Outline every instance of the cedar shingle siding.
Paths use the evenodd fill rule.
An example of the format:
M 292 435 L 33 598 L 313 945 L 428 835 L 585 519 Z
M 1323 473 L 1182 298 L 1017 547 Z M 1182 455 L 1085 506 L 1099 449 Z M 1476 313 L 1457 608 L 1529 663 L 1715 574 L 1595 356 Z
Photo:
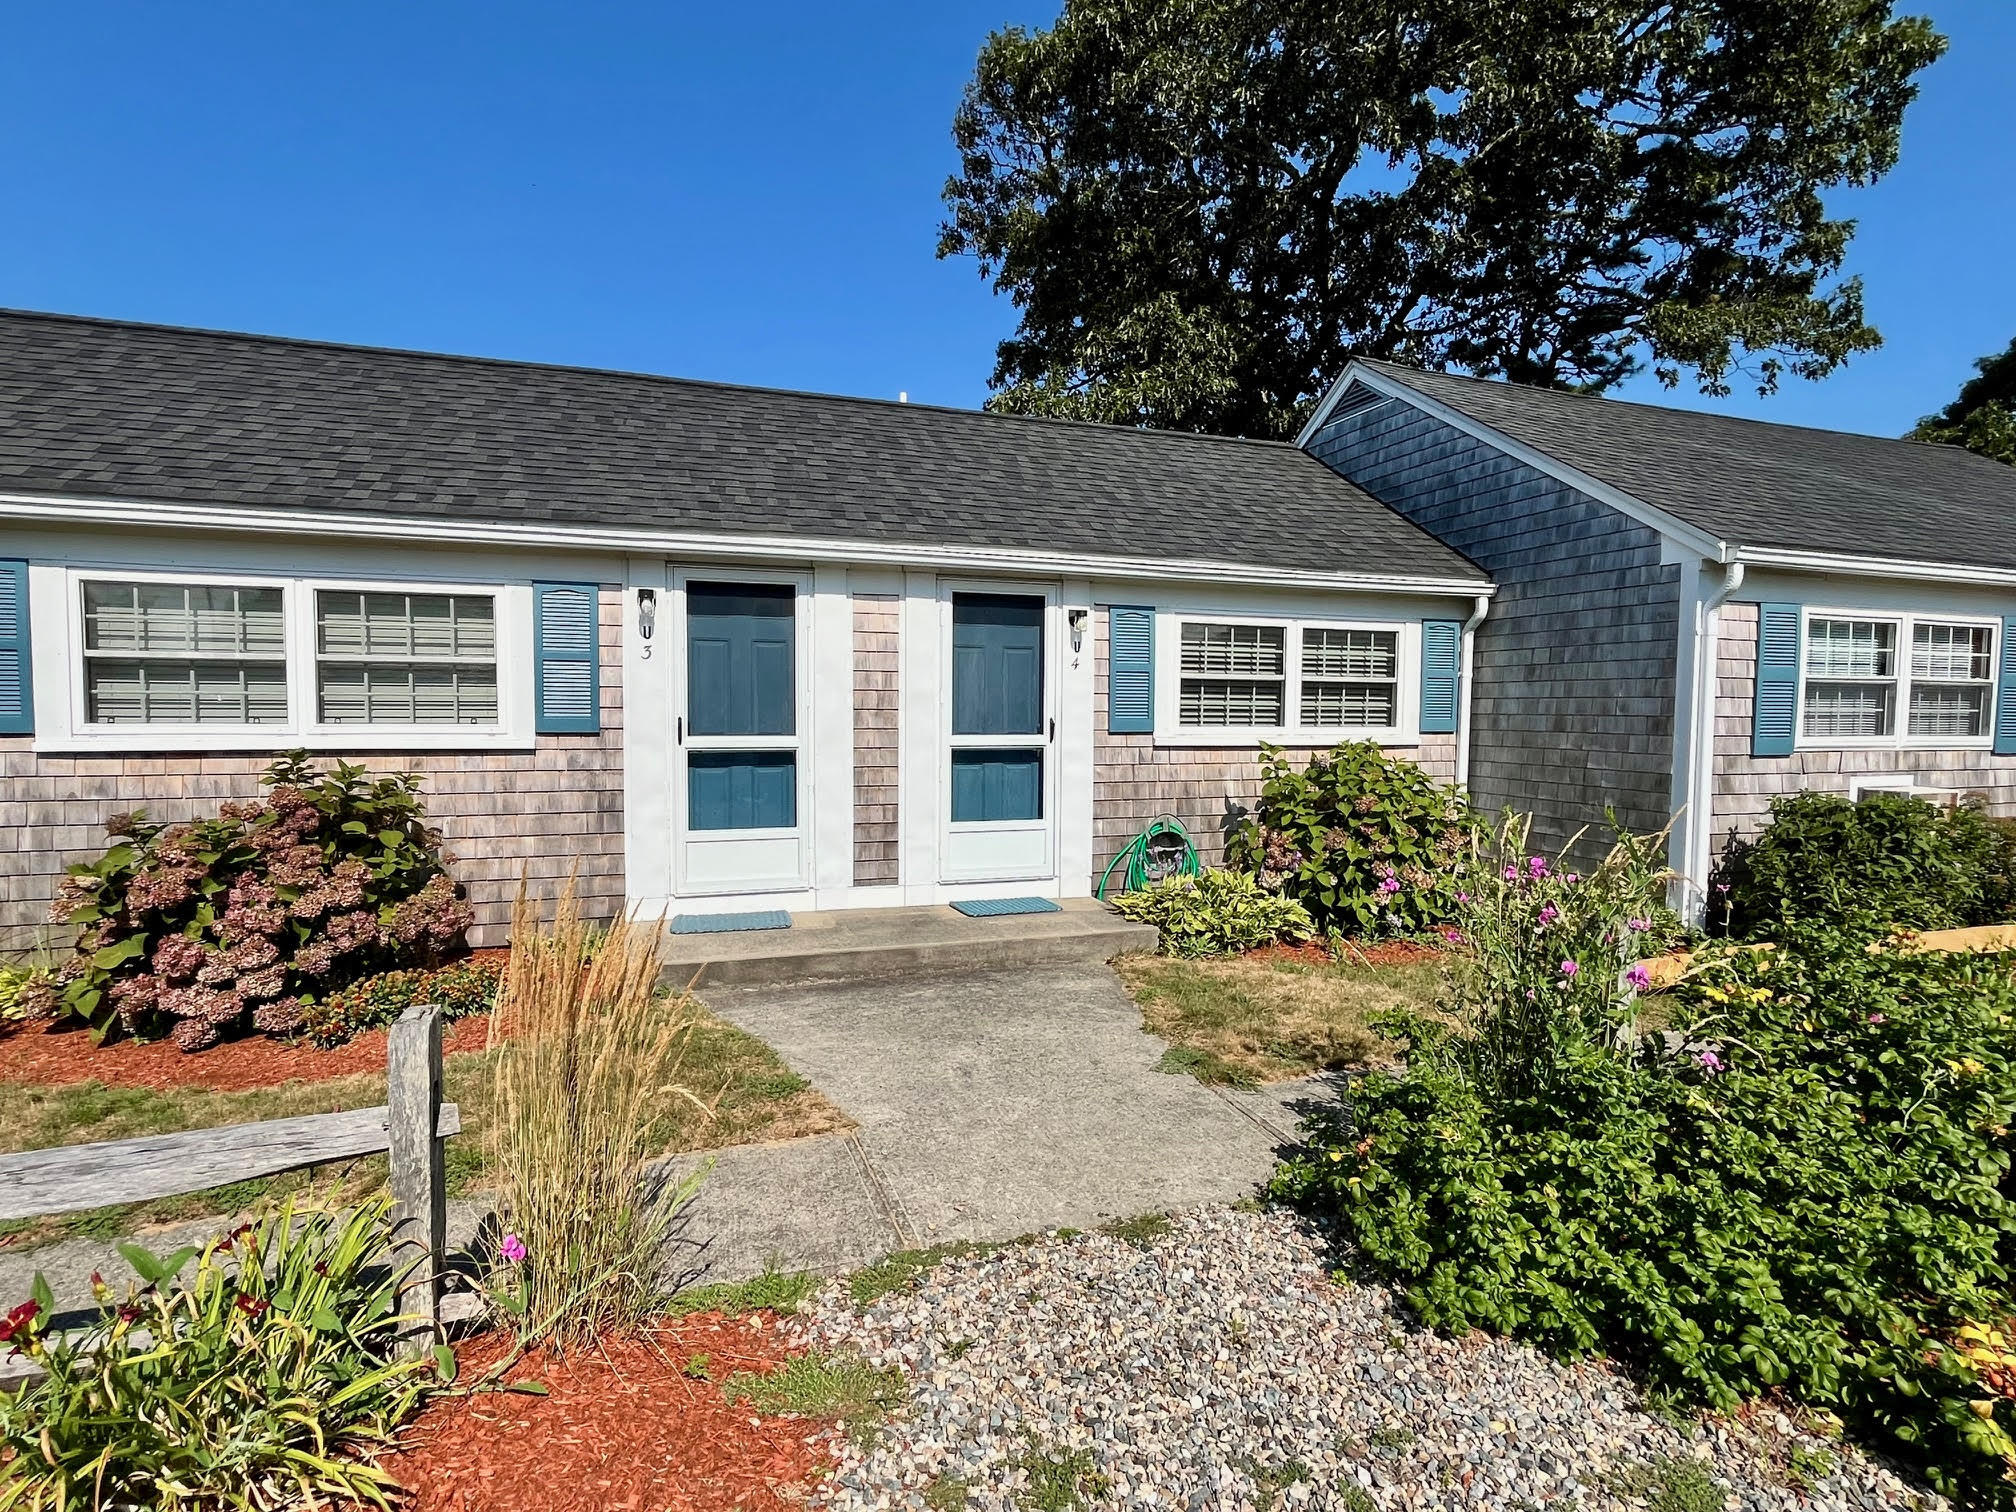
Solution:
M 857 885 L 887 885 L 899 882 L 900 839 L 899 816 L 900 751 L 899 742 L 900 597 L 894 594 L 859 593 L 853 594 L 854 760 L 853 882 Z
M 467 886 L 477 914 L 472 944 L 502 945 L 521 870 L 538 890 L 551 892 L 578 865 L 584 905 L 596 917 L 615 914 L 624 900 L 623 815 L 622 589 L 604 585 L 599 595 L 602 730 L 595 735 L 540 735 L 532 752 L 345 753 L 344 758 L 377 771 L 421 772 L 429 819 L 442 833 L 453 877 Z M 0 878 L 0 952 L 68 943 L 45 921 L 57 879 L 69 863 L 93 859 L 107 847 L 103 825 L 110 815 L 143 807 L 154 819 L 183 820 L 214 815 L 220 802 L 255 797 L 270 755 L 188 753 L 37 756 L 32 737 L 0 737 L 0 852 L 10 860 Z M 321 754 L 318 767 L 336 758 Z
M 1508 804 L 1533 811 L 1535 842 L 1552 850 L 1614 805 L 1621 823 L 1638 830 L 1658 830 L 1668 821 L 1679 603 L 1679 568 L 1661 565 L 1659 536 L 1625 516 L 1429 415 L 1395 399 L 1336 417 L 1310 441 L 1311 453 L 1486 569 L 1500 587 L 1476 643 L 1470 785 L 1477 804 L 1488 813 Z

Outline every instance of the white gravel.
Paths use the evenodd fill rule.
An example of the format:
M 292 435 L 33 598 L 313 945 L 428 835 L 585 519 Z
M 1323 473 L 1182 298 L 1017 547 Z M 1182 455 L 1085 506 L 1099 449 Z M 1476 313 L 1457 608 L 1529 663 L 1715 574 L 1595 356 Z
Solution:
M 1442 1339 L 1415 1326 L 1384 1289 L 1332 1283 L 1319 1245 L 1291 1215 L 1212 1208 L 1176 1216 L 1170 1233 L 1142 1247 L 1105 1235 L 1053 1238 L 947 1263 L 857 1315 L 843 1282 L 828 1286 L 810 1306 L 807 1330 L 825 1348 L 856 1348 L 878 1364 L 899 1366 L 910 1380 L 906 1403 L 865 1450 L 843 1440 L 825 1504 L 840 1509 L 958 1507 L 957 1481 L 973 1508 L 1030 1510 L 1071 1505 L 1042 1475 L 1045 1455 L 1094 1472 L 1077 1486 L 1084 1507 L 1413 1509 L 1459 1508 L 1530 1512 L 1548 1504 L 1701 1512 L 1718 1494 L 1728 1509 L 1944 1507 L 1853 1450 L 1801 1431 L 1775 1411 L 1678 1428 L 1647 1412 L 1627 1379 L 1597 1364 L 1562 1365 L 1526 1347 L 1493 1338 Z M 1712 1494 L 1683 1499 L 1631 1470 L 1683 1456 L 1699 1459 L 1716 1482 Z

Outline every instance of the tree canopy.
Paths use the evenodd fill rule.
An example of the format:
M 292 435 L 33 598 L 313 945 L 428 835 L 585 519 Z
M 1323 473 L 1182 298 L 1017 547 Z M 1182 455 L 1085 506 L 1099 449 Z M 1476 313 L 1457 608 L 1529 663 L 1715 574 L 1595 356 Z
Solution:
M 2006 464 L 2016 465 L 2016 339 L 2000 353 L 1976 360 L 1976 375 L 1962 385 L 1955 399 L 1939 413 L 1924 417 L 1908 436 L 1912 439 L 1961 446 Z
M 1259 436 L 1288 435 L 1353 354 L 1600 391 L 1647 365 L 1671 385 L 1690 372 L 1706 392 L 1725 393 L 1738 375 L 1770 391 L 1785 373 L 1817 378 L 1881 339 L 1865 318 L 1859 281 L 1839 278 L 1854 223 L 1827 213 L 1824 190 L 1874 181 L 1893 165 L 1914 79 L 1945 47 L 1927 19 L 1894 16 L 1892 0 L 1069 0 L 1051 29 L 997 31 L 984 46 L 954 123 L 962 170 L 948 181 L 939 255 L 970 254 L 1020 312 L 1017 331 L 999 345 L 992 408 Z

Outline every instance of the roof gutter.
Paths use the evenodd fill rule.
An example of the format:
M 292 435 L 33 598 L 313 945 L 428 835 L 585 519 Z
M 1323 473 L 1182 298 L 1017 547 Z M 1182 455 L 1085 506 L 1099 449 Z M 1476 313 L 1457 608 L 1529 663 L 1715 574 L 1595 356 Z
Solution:
M 1707 878 L 1712 865 L 1716 716 L 1716 696 L 1719 683 L 1719 611 L 1743 586 L 1747 569 L 1743 560 L 1727 563 L 1718 587 L 1698 601 L 1692 699 L 1692 744 L 1688 775 L 1686 845 L 1681 868 L 1688 917 L 1698 922 L 1705 907 Z
M 2016 586 L 2016 568 L 1983 567 L 1956 563 L 1920 561 L 1748 546 L 1731 548 L 1724 561 L 1786 570 L 2003 587 Z
M 423 519 L 333 511 L 280 510 L 0 493 L 0 519 L 98 528 L 110 525 L 536 550 L 580 550 L 745 560 L 828 561 L 1052 575 L 1147 579 L 1317 590 L 1472 596 L 1496 592 L 1494 586 L 1471 577 L 1307 571 L 1220 561 L 1102 556 L 977 545 L 961 546 L 835 538 L 830 539 L 535 524 L 490 520 Z
M 1475 633 L 1487 615 L 1491 603 L 1489 595 L 1479 594 L 1474 598 L 1472 612 L 1462 625 L 1460 647 L 1458 727 L 1454 773 L 1455 786 L 1466 789 L 1468 784 L 1472 738 L 1472 704 Z

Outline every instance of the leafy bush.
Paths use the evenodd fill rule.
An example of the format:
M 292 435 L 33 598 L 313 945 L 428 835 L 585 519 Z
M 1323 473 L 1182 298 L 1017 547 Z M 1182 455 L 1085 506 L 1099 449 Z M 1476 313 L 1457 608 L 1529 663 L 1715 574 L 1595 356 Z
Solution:
M 51 970 L 45 966 L 26 963 L 0 964 L 0 1026 L 17 1024 L 49 1016 L 55 1012 L 59 1001 Z
M 2016 823 L 1990 818 L 1973 802 L 1946 807 L 1901 794 L 1876 792 L 1854 802 L 1837 795 L 1808 792 L 1773 798 L 1770 823 L 1755 837 L 1731 839 L 1711 879 L 1710 929 L 1740 939 L 1769 937 L 1785 919 L 1849 925 L 1877 933 L 1895 927 L 1919 931 L 2016 920 Z
M 1303 903 L 1320 930 L 1336 929 L 1362 937 L 1415 934 L 1448 920 L 1456 907 L 1457 871 L 1470 841 L 1471 817 L 1461 791 L 1436 781 L 1413 763 L 1389 756 L 1373 742 L 1346 742 L 1299 770 L 1278 747 L 1262 745 L 1264 784 L 1253 809 L 1228 838 L 1228 861 L 1258 876 L 1265 886 Z
M 2006 958 L 1867 950 L 1867 934 L 1793 923 L 1773 950 L 1711 945 L 1675 994 L 1678 1037 L 1630 1035 L 1630 980 L 1581 970 L 1551 992 L 1541 970 L 1554 945 L 1533 944 L 1534 970 L 1505 968 L 1458 1013 L 1462 1028 L 1409 1020 L 1406 1070 L 1360 1081 L 1351 1113 L 1311 1126 L 1309 1147 L 1277 1172 L 1276 1192 L 1336 1216 L 1365 1266 L 1400 1286 L 1427 1322 L 1457 1331 L 1482 1325 L 1570 1354 L 1601 1350 L 1637 1367 L 1660 1392 L 1725 1408 L 1772 1388 L 1839 1414 L 1865 1436 L 1918 1463 L 1941 1489 L 1975 1504 L 2010 1503 L 2016 1376 L 1990 1346 L 2011 1313 L 2010 1125 L 2016 1124 L 2016 987 Z M 1465 915 L 1480 952 L 1499 949 L 1484 911 L 1515 921 L 1522 904 L 1492 892 Z M 1576 926 L 1597 941 L 1632 927 L 1613 907 Z
M 81 929 L 76 953 L 58 969 L 64 1010 L 89 1022 L 94 1032 L 168 1033 L 184 1050 L 199 1050 L 247 1024 L 266 1034 L 289 1035 L 303 1027 L 307 1002 L 388 967 L 429 964 L 459 947 L 472 914 L 443 870 L 438 834 L 426 827 L 417 777 L 407 773 L 376 778 L 349 762 L 318 775 L 298 750 L 276 761 L 261 779 L 268 792 L 260 801 L 222 804 L 217 818 L 168 826 L 135 812 L 106 826 L 116 843 L 96 862 L 69 868 L 51 916 Z
M 1316 933 L 1308 910 L 1295 900 L 1264 890 L 1252 874 L 1208 868 L 1196 876 L 1175 876 L 1114 898 L 1114 907 L 1126 918 L 1156 925 L 1161 932 L 1160 950 L 1172 956 L 1195 957 L 1256 948 L 1283 940 L 1300 943 Z
M 502 965 L 490 959 L 469 958 L 431 970 L 398 970 L 379 974 L 317 1000 L 304 1000 L 301 1034 L 312 1043 L 326 1048 L 343 1044 L 361 1032 L 393 1023 L 406 1008 L 422 1003 L 441 1007 L 444 1020 L 451 1021 L 491 1009 L 502 977 Z
M 262 1221 L 164 1259 L 130 1242 L 119 1247 L 143 1282 L 120 1300 L 94 1276 L 101 1318 L 79 1335 L 49 1336 L 50 1290 L 38 1275 L 35 1298 L 10 1312 L 0 1336 L 47 1371 L 15 1397 L 0 1392 L 0 1509 L 121 1507 L 262 1509 L 337 1501 L 387 1506 L 395 1484 L 358 1454 L 383 1446 L 425 1392 L 433 1361 L 390 1361 L 396 1280 L 380 1263 L 389 1235 L 389 1200 L 381 1198 L 345 1215 L 297 1207 L 291 1199 Z

